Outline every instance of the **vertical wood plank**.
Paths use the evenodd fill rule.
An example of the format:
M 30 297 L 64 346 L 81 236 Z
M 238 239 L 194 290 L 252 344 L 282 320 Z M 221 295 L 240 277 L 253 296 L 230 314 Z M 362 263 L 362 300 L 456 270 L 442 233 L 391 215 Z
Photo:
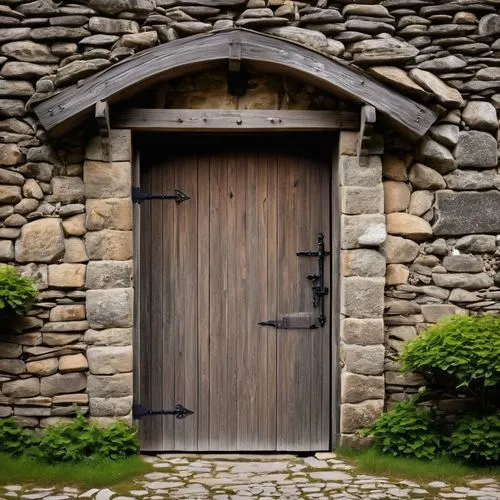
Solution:
M 220 195 L 227 190 L 227 159 L 219 156 L 212 156 L 210 160 L 210 178 L 209 182 L 210 196 L 210 285 L 210 396 L 210 450 L 214 451 L 225 450 L 228 446 L 228 420 L 235 417 L 227 413 L 226 408 L 228 393 L 227 366 L 227 314 L 227 204 L 225 199 Z
M 210 450 L 210 424 L 212 417 L 210 413 L 210 400 L 211 396 L 210 387 L 210 298 L 210 193 L 209 185 L 210 179 L 210 162 L 207 155 L 200 155 L 198 159 L 197 194 L 197 216 L 198 248 L 197 263 L 198 287 L 197 298 L 198 363 L 198 413 L 196 417 L 198 428 L 198 450 L 205 451 Z

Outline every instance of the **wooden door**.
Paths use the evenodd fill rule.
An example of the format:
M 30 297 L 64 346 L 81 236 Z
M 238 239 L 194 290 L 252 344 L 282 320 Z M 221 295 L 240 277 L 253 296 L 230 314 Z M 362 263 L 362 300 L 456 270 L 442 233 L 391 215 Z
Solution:
M 324 233 L 327 251 L 330 247 L 330 184 L 331 146 L 318 147 L 318 136 L 227 137 L 163 137 L 160 142 L 151 142 L 141 148 L 141 188 L 148 193 L 167 193 L 180 189 L 191 198 L 181 203 L 170 200 L 147 200 L 140 205 L 140 234 L 139 317 L 140 331 L 138 401 L 144 408 L 170 410 L 178 403 L 195 412 L 182 420 L 169 415 L 144 416 L 140 422 L 142 450 L 223 451 L 294 451 L 327 450 L 330 444 L 330 340 L 329 295 L 325 300 L 326 325 L 315 329 L 282 329 L 258 324 L 294 313 L 308 313 L 315 324 L 320 309 L 314 306 L 310 275 L 317 273 L 318 258 L 297 256 L 297 251 L 316 251 L 318 233 Z M 325 262 L 326 286 L 330 286 L 330 259 Z

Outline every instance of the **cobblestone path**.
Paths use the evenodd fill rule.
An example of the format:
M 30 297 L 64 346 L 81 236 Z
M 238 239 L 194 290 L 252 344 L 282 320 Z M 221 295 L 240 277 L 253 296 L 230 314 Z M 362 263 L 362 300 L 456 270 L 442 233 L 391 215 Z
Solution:
M 260 499 L 391 499 L 465 499 L 488 500 L 500 499 L 500 482 L 488 478 L 471 481 L 465 485 L 452 487 L 445 483 L 436 481 L 421 485 L 411 481 L 397 481 L 382 477 L 359 474 L 354 471 L 353 467 L 340 460 L 332 453 L 319 453 L 312 457 L 301 458 L 289 455 L 250 456 L 246 455 L 202 455 L 198 456 L 162 455 L 145 457 L 156 470 L 134 481 L 135 485 L 124 493 L 123 486 L 115 489 L 92 489 L 84 491 L 69 487 L 59 488 L 25 488 L 19 485 L 0 486 L 0 499 L 61 500 L 80 498 L 101 500 L 154 499 L 191 499 L 231 500 L 255 498 Z

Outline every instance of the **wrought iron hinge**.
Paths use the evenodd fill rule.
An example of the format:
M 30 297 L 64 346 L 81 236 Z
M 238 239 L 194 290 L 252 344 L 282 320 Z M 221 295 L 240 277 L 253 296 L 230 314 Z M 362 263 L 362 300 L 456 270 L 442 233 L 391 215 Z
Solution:
M 323 233 L 319 233 L 317 239 L 318 247 L 318 251 L 305 251 L 297 252 L 297 256 L 314 257 L 318 258 L 318 273 L 309 275 L 306 278 L 312 282 L 313 302 L 313 308 L 319 308 L 318 323 L 322 328 L 326 323 L 324 297 L 329 294 L 329 289 L 325 286 L 324 265 L 325 257 L 329 256 L 330 252 L 325 250 L 324 237 Z
M 292 313 L 284 315 L 279 319 L 259 322 L 258 324 L 262 326 L 267 326 L 272 327 L 276 329 L 300 329 L 313 330 L 318 328 L 315 322 L 310 313 Z
M 141 203 L 146 200 L 155 199 L 173 199 L 178 204 L 190 199 L 190 197 L 182 191 L 177 189 L 174 190 L 174 193 L 166 194 L 154 194 L 148 193 L 143 190 L 139 187 L 132 187 L 132 199 L 134 203 Z
M 133 418 L 138 419 L 146 416 L 155 415 L 174 415 L 178 419 L 183 419 L 190 415 L 192 415 L 194 412 L 190 410 L 179 404 L 176 405 L 174 410 L 154 410 L 145 408 L 139 404 L 134 404 L 132 410 Z

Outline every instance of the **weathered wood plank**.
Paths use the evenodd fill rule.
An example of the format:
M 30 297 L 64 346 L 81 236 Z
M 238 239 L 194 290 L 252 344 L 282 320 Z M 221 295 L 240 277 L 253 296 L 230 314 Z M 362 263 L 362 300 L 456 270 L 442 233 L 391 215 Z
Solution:
M 113 117 L 113 128 L 123 128 L 146 132 L 160 132 L 179 131 L 202 132 L 208 130 L 212 132 L 259 132 L 284 131 L 288 132 L 314 130 L 359 130 L 360 120 L 358 113 L 342 111 L 314 111 L 300 110 L 296 111 L 280 110 L 236 110 L 214 109 L 156 109 L 132 108 L 119 113 Z
M 213 64 L 227 60 L 229 56 L 229 44 L 237 35 L 241 41 L 241 59 L 250 66 L 268 71 L 290 75 L 348 100 L 372 105 L 386 117 L 401 132 L 414 139 L 421 137 L 437 119 L 437 115 L 426 107 L 385 86 L 364 73 L 298 44 L 271 36 L 241 29 L 236 29 L 195 36 L 177 40 L 145 50 L 86 79 L 82 85 L 70 87 L 34 107 L 35 112 L 46 130 L 56 136 L 65 133 L 88 117 L 98 101 L 106 100 L 113 104 L 163 80 L 174 78 L 186 73 L 200 71 L 210 68 Z

